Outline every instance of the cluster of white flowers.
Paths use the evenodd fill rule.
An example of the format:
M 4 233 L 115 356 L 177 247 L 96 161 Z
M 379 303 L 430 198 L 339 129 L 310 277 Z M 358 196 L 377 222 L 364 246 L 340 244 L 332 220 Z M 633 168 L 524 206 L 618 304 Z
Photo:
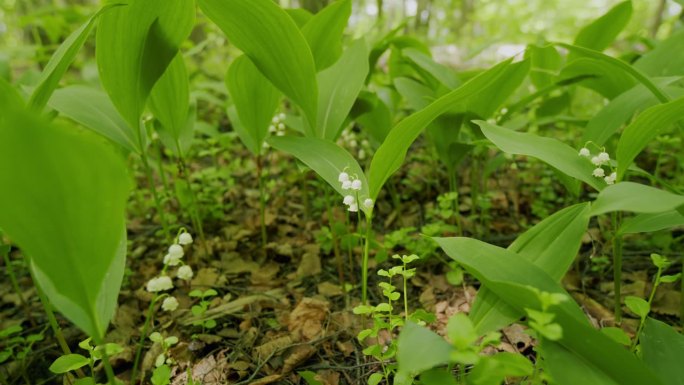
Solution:
M 353 212 L 358 212 L 359 206 L 359 201 L 357 201 L 358 195 L 358 191 L 362 190 L 362 184 L 361 180 L 355 177 L 353 178 L 346 172 L 344 171 L 339 174 L 338 181 L 342 184 L 341 188 L 344 190 L 349 190 L 356 191 L 356 196 L 352 195 L 345 195 L 343 199 L 343 203 L 348 207 L 348 211 Z M 366 209 L 371 209 L 374 203 L 372 199 L 366 198 L 362 203 Z
M 360 141 L 357 140 L 357 134 L 351 130 L 343 130 L 338 140 L 338 144 L 351 150 L 357 152 L 357 158 L 362 160 L 365 159 L 368 153 L 371 152 L 371 148 L 370 144 L 368 140 L 364 139 Z
M 590 159 L 591 163 L 596 167 L 592 173 L 593 176 L 599 178 L 603 178 L 608 185 L 612 185 L 616 182 L 617 176 L 616 172 L 612 172 L 608 175 L 603 167 L 607 165 L 610 169 L 610 157 L 608 153 L 603 150 L 595 156 L 593 156 L 588 148 L 584 147 L 579 150 L 579 156 L 586 157 L 584 158 Z
M 270 133 L 279 136 L 284 136 L 286 127 L 284 121 L 287 116 L 283 113 L 279 113 L 272 118 L 271 123 L 268 128 Z
M 184 251 L 183 246 L 191 244 L 193 239 L 190 233 L 184 231 L 178 235 L 177 242 L 170 246 L 167 253 L 163 258 L 163 262 L 165 266 L 164 270 L 160 276 L 150 279 L 146 285 L 146 290 L 152 293 L 158 293 L 164 291 L 173 289 L 174 286 L 171 277 L 165 274 L 165 271 L 168 266 L 176 266 L 182 263 L 182 259 L 184 255 Z M 176 275 L 177 278 L 188 281 L 192 279 L 194 275 L 192 268 L 184 264 L 178 268 Z M 164 299 L 161 308 L 165 311 L 175 311 L 178 307 L 178 301 L 175 297 L 169 296 Z

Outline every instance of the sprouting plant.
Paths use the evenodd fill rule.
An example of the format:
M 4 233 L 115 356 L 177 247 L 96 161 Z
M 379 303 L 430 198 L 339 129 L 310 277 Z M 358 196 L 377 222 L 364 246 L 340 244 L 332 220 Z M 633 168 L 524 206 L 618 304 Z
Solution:
M 189 293 L 189 296 L 195 298 L 199 298 L 199 303 L 191 307 L 191 313 L 199 319 L 191 323 L 195 326 L 202 326 L 202 334 L 208 329 L 213 329 L 217 324 L 214 319 L 210 319 L 204 320 L 202 318 L 206 313 L 211 302 L 211 298 L 219 294 L 213 289 L 208 289 L 204 291 L 200 290 L 194 290 Z
M 637 350 L 642 331 L 644 327 L 646 319 L 651 310 L 652 303 L 659 285 L 663 283 L 671 283 L 675 282 L 681 278 L 681 272 L 674 275 L 662 275 L 662 273 L 673 263 L 665 257 L 654 253 L 650 255 L 653 265 L 657 266 L 657 271 L 653 281 L 652 289 L 647 300 L 634 296 L 629 296 L 625 297 L 625 305 L 635 314 L 640 318 L 638 329 L 631 344 L 631 350 L 633 351 Z
M 174 359 L 168 355 L 171 347 L 178 343 L 178 338 L 174 336 L 170 336 L 165 338 L 158 332 L 152 332 L 149 337 L 151 341 L 161 346 L 161 353 L 158 354 L 155 360 L 155 367 L 151 379 L 152 385 L 166 385 L 170 383 L 171 370 L 170 366 L 176 363 Z
M 363 350 L 364 354 L 375 358 L 382 365 L 383 373 L 373 373 L 368 380 L 368 384 L 373 385 L 378 384 L 383 378 L 389 381 L 390 377 L 396 370 L 396 364 L 386 362 L 393 359 L 397 352 L 397 342 L 394 336 L 407 320 L 411 319 L 419 323 L 435 319 L 421 310 L 411 315 L 408 310 L 407 280 L 415 275 L 415 268 L 408 268 L 409 264 L 419 259 L 416 254 L 407 256 L 393 255 L 393 259 L 400 260 L 402 264 L 386 270 L 382 269 L 377 272 L 379 276 L 386 277 L 387 281 L 378 284 L 386 301 L 375 306 L 367 305 L 359 305 L 353 309 L 354 313 L 360 315 L 369 315 L 373 323 L 371 327 L 363 330 L 357 335 L 357 339 L 362 343 L 368 339 L 373 339 L 372 343 Z M 394 277 L 402 276 L 402 281 L 404 316 L 393 312 L 395 303 L 399 300 L 402 295 L 392 283 Z
M 76 384 L 95 384 L 95 364 L 101 360 L 107 360 L 112 356 L 120 353 L 124 350 L 121 346 L 115 343 L 107 343 L 95 346 L 91 344 L 91 337 L 80 342 L 78 346 L 82 349 L 88 352 L 88 357 L 76 353 L 63 355 L 59 357 L 53 362 L 49 368 L 53 373 L 60 374 L 65 374 L 82 368 L 88 366 L 90 370 L 90 376 L 80 378 L 73 383 Z
M 44 340 L 44 333 L 47 327 L 37 333 L 33 333 L 26 336 L 20 334 L 23 330 L 22 325 L 14 325 L 0 330 L 0 365 L 11 359 L 20 363 L 20 371 L 25 380 L 29 383 L 26 368 L 26 359 L 32 353 L 34 343 Z M 4 374 L 0 373 L 0 379 L 4 379 Z

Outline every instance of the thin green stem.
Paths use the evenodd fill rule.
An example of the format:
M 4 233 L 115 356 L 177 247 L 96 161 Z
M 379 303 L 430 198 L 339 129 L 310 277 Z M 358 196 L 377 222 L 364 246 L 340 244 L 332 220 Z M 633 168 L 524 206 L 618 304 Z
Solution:
M 403 297 L 404 303 L 405 317 L 405 321 L 408 321 L 409 312 L 408 311 L 408 307 L 407 286 L 407 279 L 406 274 L 402 275 L 403 279 Z M 407 265 L 405 262 L 403 265 L 403 270 L 405 274 L 407 270 Z
M 267 234 L 265 220 L 265 208 L 266 204 L 265 193 L 263 183 L 263 160 L 261 155 L 259 154 L 256 159 L 257 167 L 257 174 L 259 194 L 260 221 L 261 233 L 261 238 L 262 250 L 265 254 L 266 251 L 267 239 Z
M 367 291 L 368 269 L 369 252 L 370 248 L 370 242 L 372 226 L 372 213 L 368 213 L 366 216 L 366 231 L 364 248 L 363 252 L 362 267 L 362 304 L 365 305 L 367 304 Z
M 109 357 L 106 351 L 106 346 L 102 348 L 102 361 L 105 369 L 106 377 L 107 375 L 109 385 L 117 385 L 117 381 L 113 369 L 109 360 Z
M 345 282 L 344 269 L 344 265 L 339 248 L 337 236 L 335 229 L 335 219 L 333 215 L 332 204 L 331 199 L 330 188 L 325 188 L 326 196 L 326 201 L 328 221 L 329 228 L 330 228 L 333 245 L 333 249 L 337 266 L 340 285 L 344 288 Z
M 615 319 L 616 324 L 620 325 L 622 316 L 621 302 L 621 287 L 622 265 L 622 260 L 623 244 L 622 235 L 618 233 L 620 221 L 619 213 L 613 212 L 611 216 L 611 220 L 613 232 L 613 268 L 614 290 L 614 295 L 615 303 L 614 307 Z
M 150 167 L 148 159 L 146 153 L 143 151 L 141 154 L 141 158 L 143 165 L 144 170 L 148 182 L 149 188 L 152 194 L 164 232 L 165 237 L 169 242 L 171 235 L 168 223 L 167 224 L 165 213 L 155 185 L 151 167 Z
M 18 296 L 20 303 L 27 319 L 31 325 L 35 325 L 35 322 L 32 316 L 29 308 L 23 296 L 14 272 L 9 255 L 9 246 L 4 244 L 2 240 L 2 232 L 0 232 L 0 251 L 3 255 L 3 259 L 6 267 L 6 271 L 16 295 Z
M 144 325 L 138 343 L 132 371 L 131 374 L 131 384 L 135 383 L 138 372 L 138 368 L 144 342 L 147 337 L 152 320 L 154 312 L 154 307 L 156 303 L 161 296 L 155 295 L 148 308 L 148 309 Z M 140 381 L 142 384 L 142 377 Z
M 178 161 L 179 159 L 180 172 L 186 184 L 188 189 L 191 207 L 191 219 L 199 235 L 204 250 L 207 257 L 209 257 L 210 253 L 207 241 L 206 240 L 199 209 L 199 206 L 196 199 L 187 165 L 184 158 L 179 151 Z
M 656 276 L 654 280 L 653 287 L 651 291 L 647 303 L 648 303 L 648 307 L 650 310 L 656 292 L 659 285 L 663 269 L 659 267 Z M 645 318 L 641 318 L 639 325 L 631 346 L 631 351 L 635 351 L 637 344 L 640 339 L 641 334 L 645 323 Z

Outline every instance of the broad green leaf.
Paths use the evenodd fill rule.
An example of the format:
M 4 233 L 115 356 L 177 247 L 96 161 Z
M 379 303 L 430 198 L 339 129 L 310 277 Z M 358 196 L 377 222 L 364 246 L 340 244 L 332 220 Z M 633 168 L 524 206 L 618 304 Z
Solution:
M 561 210 L 537 224 L 518 237 L 508 248 L 543 270 L 557 282 L 563 277 L 574 260 L 581 244 L 581 240 L 586 231 L 590 218 L 588 214 L 590 207 L 589 203 L 582 203 Z M 479 291 L 471 309 L 470 316 L 478 329 L 479 335 L 502 328 L 518 319 L 522 314 L 508 305 L 487 288 L 483 286 Z
M 376 147 L 380 145 L 385 139 L 392 127 L 392 116 L 390 111 L 385 102 L 374 93 L 365 93 L 362 91 L 357 102 L 363 100 L 369 104 L 369 110 L 355 118 L 356 122 L 368 133 L 370 142 Z
M 684 336 L 677 332 L 671 327 L 664 323 L 651 318 L 647 318 L 640 338 L 643 361 L 656 373 L 657 373 L 662 381 L 670 385 L 684 385 L 684 365 L 681 364 L 681 358 L 684 357 Z
M 554 85 L 556 74 L 561 68 L 563 58 L 561 56 L 553 45 L 529 45 L 525 52 L 525 57 L 530 59 L 530 79 L 537 89 L 541 89 Z
M 24 112 L 9 110 L 3 107 L 4 121 L 0 122 L 0 174 L 12 182 L 12 189 L 0 189 L 0 227 L 30 256 L 36 279 L 52 303 L 69 319 L 94 338 L 101 340 L 115 309 L 124 270 L 126 247 L 125 224 L 124 216 L 130 183 L 125 162 L 113 148 L 91 132 L 49 124 Z
M 400 333 L 398 340 L 397 359 L 398 369 L 394 381 L 394 385 L 409 385 L 413 383 L 413 377 L 424 371 L 449 362 L 452 348 L 444 339 L 432 331 L 408 321 Z
M 594 166 L 585 158 L 579 156 L 577 150 L 553 138 L 546 138 L 532 134 L 517 132 L 482 121 L 475 121 L 486 137 L 500 149 L 507 153 L 535 157 L 564 173 L 574 178 L 584 182 L 598 190 L 605 188 L 605 182 L 592 176 Z
M 317 127 L 316 131 L 317 137 L 333 141 L 339 137 L 343 124 L 363 86 L 368 72 L 368 52 L 364 39 L 359 39 L 351 44 L 345 51 L 337 62 L 332 66 L 318 74 L 319 98 L 318 102 Z
M 247 56 L 243 55 L 233 61 L 226 76 L 226 85 L 238 115 L 241 128 L 236 130 L 242 142 L 256 155 L 261 153 L 263 143 L 268 134 L 268 129 L 280 100 L 280 93 L 261 73 Z
M 482 119 L 486 119 L 492 117 L 509 97 L 515 92 L 525 79 L 530 70 L 530 60 L 524 60 L 511 64 L 506 67 L 501 75 L 496 81 L 482 87 L 480 91 L 471 97 L 466 99 L 461 111 L 464 112 L 472 112 Z
M 403 55 L 408 58 L 417 66 L 438 81 L 445 87 L 450 90 L 459 86 L 460 82 L 452 69 L 434 61 L 431 57 L 420 51 L 413 48 L 409 48 L 402 51 Z
M 591 362 L 575 355 L 560 344 L 550 341 L 544 341 L 543 350 L 542 350 L 545 363 L 548 367 L 547 369 L 553 380 L 552 384 L 563 385 L 575 385 L 579 384 L 586 385 L 619 385 L 623 384 L 611 378 L 608 374 L 593 367 Z
M 147 103 L 148 96 L 157 80 L 162 76 L 177 53 L 180 45 L 190 33 L 194 23 L 195 8 L 193 0 L 130 0 L 128 6 L 117 7 L 102 15 L 97 29 L 96 54 L 100 78 L 104 88 L 123 117 L 134 130 L 140 126 L 140 117 Z
M 620 182 L 607 187 L 601 191 L 592 205 L 590 214 L 594 216 L 610 212 L 621 211 L 640 213 L 660 213 L 674 210 L 684 204 L 684 196 L 672 193 L 645 185 L 632 182 Z
M 631 74 L 624 71 L 616 71 L 614 65 L 609 62 L 592 58 L 580 58 L 573 61 L 563 68 L 559 76 L 559 81 L 567 81 L 565 80 L 581 77 L 587 78 L 578 84 L 595 91 L 608 99 L 612 99 L 635 86 L 637 82 Z
M 288 8 L 284 10 L 288 13 L 288 14 L 295 22 L 300 29 L 306 24 L 313 18 L 313 14 L 309 11 L 305 9 L 301 8 Z
M 183 55 L 179 52 L 169 65 L 164 73 L 159 79 L 152 90 L 149 97 L 149 105 L 150 109 L 161 126 L 160 130 L 166 131 L 173 140 L 174 145 L 169 148 L 177 155 L 183 155 L 183 150 L 181 144 L 181 139 L 188 128 L 193 129 L 188 124 L 188 115 L 190 111 L 190 97 L 188 76 L 184 62 Z
M 684 114 L 684 96 L 670 102 L 653 106 L 647 109 L 636 117 L 636 118 L 630 125 L 626 127 L 621 136 L 617 147 L 618 175 L 618 180 L 622 179 L 625 173 L 638 154 L 660 133 L 679 121 Z
M 105 137 L 128 151 L 140 154 L 143 150 L 138 143 L 138 137 L 132 129 L 119 113 L 106 94 L 102 91 L 91 87 L 75 85 L 56 90 L 50 99 L 48 105 L 63 115 Z
M 311 50 L 304 36 L 290 16 L 272 0 L 199 0 L 200 8 L 227 36 L 231 43 L 244 52 L 256 66 L 277 88 L 301 107 L 308 120 L 310 131 L 316 127 L 317 99 L 316 69 Z
M 262 146 L 258 145 L 256 140 L 253 136 L 253 132 L 247 130 L 240 120 L 237 110 L 234 104 L 227 108 L 227 115 L 230 122 L 231 128 L 237 133 L 240 140 L 247 149 L 253 154 L 259 154 L 262 150 Z
M 46 65 L 43 71 L 36 87 L 33 91 L 29 99 L 28 105 L 34 110 L 41 111 L 45 106 L 54 91 L 57 87 L 59 82 L 71 64 L 89 36 L 93 28 L 98 17 L 105 12 L 115 6 L 123 5 L 115 3 L 105 5 L 76 30 L 70 34 L 54 53 Z
M 651 76 L 667 76 L 684 75 L 684 30 L 678 30 L 665 40 L 661 42 L 652 50 L 646 53 L 633 64 L 635 68 Z
M 684 215 L 680 212 L 676 210 L 672 210 L 653 214 L 640 214 L 625 220 L 619 230 L 619 234 L 628 234 L 658 231 L 675 227 L 684 226 Z
M 410 78 L 404 77 L 399 77 L 394 79 L 393 83 L 398 92 L 407 103 L 409 108 L 413 110 L 419 110 L 426 107 L 435 100 L 435 93 L 433 90 L 419 82 Z
M 595 115 L 589 121 L 583 132 L 582 143 L 592 141 L 598 145 L 603 145 L 622 125 L 626 123 L 639 111 L 658 104 L 657 98 L 640 83 L 631 89 L 619 95 L 615 98 Z M 677 87 L 668 87 L 668 84 L 680 79 L 676 77 L 654 79 L 655 84 L 662 88 L 664 92 L 673 97 L 679 97 L 684 96 L 684 89 Z
M 342 53 L 342 39 L 344 30 L 346 26 L 352 10 L 351 0 L 339 0 L 326 7 L 311 18 L 301 29 L 302 33 L 306 39 L 311 50 L 316 66 L 316 70 L 320 71 L 333 65 L 338 59 Z
M 538 294 L 532 288 L 545 292 L 569 296 L 553 278 L 527 260 L 512 252 L 471 238 L 433 238 L 451 258 L 455 260 L 484 285 L 520 312 L 525 308 L 539 308 Z M 554 322 L 560 325 L 564 334 L 557 342 L 571 353 L 570 357 L 575 357 L 587 364 L 587 369 L 593 372 L 600 372 L 604 377 L 611 378 L 615 383 L 623 385 L 660 384 L 656 376 L 629 352 L 591 326 L 580 308 L 574 301 L 568 300 L 552 307 L 548 310 L 555 315 Z M 544 341 L 543 346 L 552 345 L 553 341 Z
M 345 150 L 334 143 L 320 138 L 285 136 L 279 137 L 269 137 L 267 142 L 275 148 L 294 156 L 313 170 L 342 196 L 353 195 L 357 192 L 350 190 L 343 190 L 338 179 L 340 172 L 345 171 L 352 177 L 360 179 L 362 183 L 362 188 L 358 193 L 358 201 L 362 202 L 369 197 L 369 186 L 363 171 L 356 160 Z M 367 209 L 360 203 L 359 208 L 368 214 L 372 209 Z
M 642 84 L 657 97 L 660 102 L 665 103 L 669 101 L 670 99 L 648 76 L 636 68 L 623 61 L 604 54 L 600 52 L 590 49 L 569 44 L 559 43 L 555 43 L 555 45 L 565 48 L 572 52 L 578 53 L 582 56 L 600 61 L 610 65 L 616 70 L 622 71 L 630 75 L 635 79 Z
M 483 357 L 473 369 L 468 374 L 468 385 L 501 385 L 507 377 L 520 377 L 532 375 L 534 367 L 530 361 L 524 355 L 504 352 L 489 356 Z
M 54 373 L 58 374 L 62 374 L 82 367 L 89 364 L 89 359 L 79 354 L 69 354 L 58 357 L 50 366 L 49 370 Z
M 22 98 L 20 93 L 9 83 L 4 79 L 0 77 L 0 107 L 7 106 L 4 108 L 9 108 L 18 109 L 24 106 L 24 102 Z M 0 119 L 2 119 L 1 115 Z
M 608 47 L 616 39 L 618 35 L 626 26 L 631 18 L 633 8 L 630 0 L 617 4 L 605 14 L 582 28 L 576 37 L 573 44 L 577 46 L 585 47 L 597 51 L 602 51 Z M 575 53 L 570 53 L 570 59 L 571 61 Z
M 420 384 L 427 385 L 458 385 L 454 376 L 449 370 L 443 369 L 430 369 L 432 370 L 425 371 L 420 374 Z
M 424 109 L 416 112 L 404 119 L 392 129 L 372 159 L 369 172 L 370 192 L 370 197 L 375 200 L 384 184 L 391 175 L 400 168 L 410 146 L 426 126 L 439 116 L 450 110 L 454 104 L 463 103 L 466 99 L 475 95 L 482 89 L 497 81 L 512 61 L 509 59 L 493 67 L 487 71 L 475 77 L 460 87 L 436 100 Z

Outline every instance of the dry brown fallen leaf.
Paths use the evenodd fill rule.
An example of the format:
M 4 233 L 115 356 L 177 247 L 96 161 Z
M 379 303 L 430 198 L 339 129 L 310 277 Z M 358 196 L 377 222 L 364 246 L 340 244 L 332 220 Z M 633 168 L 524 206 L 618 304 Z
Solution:
M 315 348 L 307 344 L 295 346 L 292 350 L 284 360 L 283 365 L 282 374 L 286 374 L 290 372 L 297 367 L 303 363 L 309 358 L 316 352 Z
M 325 332 L 323 327 L 326 319 L 329 313 L 329 302 L 313 298 L 303 298 L 300 302 L 290 314 L 288 325 L 288 329 L 297 341 L 301 340 L 308 341 L 322 337 Z
M 273 383 L 280 380 L 283 376 L 279 374 L 273 374 L 275 375 L 270 375 L 259 379 L 249 383 L 251 384 L 249 385 L 265 385 Z

